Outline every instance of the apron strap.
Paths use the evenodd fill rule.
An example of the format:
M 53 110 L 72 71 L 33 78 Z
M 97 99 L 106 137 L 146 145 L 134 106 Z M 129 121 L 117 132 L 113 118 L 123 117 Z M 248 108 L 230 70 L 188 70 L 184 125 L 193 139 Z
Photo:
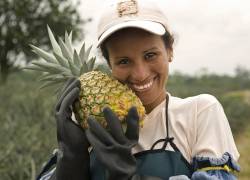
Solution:
M 167 93 L 166 100 L 166 106 L 165 111 L 166 121 L 166 125 L 167 137 L 162 139 L 157 140 L 152 146 L 151 149 L 152 151 L 156 145 L 161 142 L 165 142 L 164 143 L 161 149 L 164 150 L 165 150 L 169 142 L 171 146 L 174 150 L 174 151 L 179 152 L 180 152 L 180 151 L 174 143 L 173 140 L 174 142 L 174 137 L 169 137 L 169 127 L 168 120 L 169 122 L 168 117 L 168 111 L 169 97 Z

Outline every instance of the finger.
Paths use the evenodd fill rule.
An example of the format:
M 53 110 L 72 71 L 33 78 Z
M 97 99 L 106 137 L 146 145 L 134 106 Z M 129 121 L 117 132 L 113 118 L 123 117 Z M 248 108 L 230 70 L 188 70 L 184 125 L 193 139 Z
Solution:
M 103 110 L 104 116 L 107 122 L 107 125 L 109 129 L 111 134 L 114 138 L 115 140 L 121 144 L 125 144 L 127 141 L 127 140 L 126 136 L 125 136 L 120 122 L 118 118 L 115 114 L 109 107 L 105 107 Z
M 57 130 L 59 134 L 62 134 L 64 131 L 64 127 L 67 125 L 65 124 L 68 119 L 70 119 L 70 117 L 72 113 L 70 109 L 70 107 L 74 101 L 78 96 L 80 91 L 79 88 L 75 88 L 64 98 L 59 110 L 56 113 Z
M 127 128 L 126 132 L 126 136 L 129 140 L 138 141 L 139 137 L 139 118 L 138 113 L 136 107 L 132 107 L 131 109 L 130 107 L 128 114 L 126 118 Z
M 116 144 L 115 140 L 113 138 L 108 132 L 108 131 L 101 126 L 100 123 L 97 122 L 93 117 L 89 117 L 88 119 L 89 131 L 91 131 L 94 135 L 95 133 L 96 138 L 98 138 L 102 143 L 107 145 L 108 146 L 114 144 Z
M 66 112 L 70 110 L 70 107 L 77 98 L 78 100 L 80 89 L 77 87 L 76 87 L 70 91 L 63 99 L 59 110 L 59 113 L 64 114 L 66 114 L 62 112 Z
M 61 104 L 64 98 L 73 88 L 78 87 L 80 90 L 80 82 L 78 78 L 77 80 L 74 76 L 74 78 L 69 79 L 61 92 L 61 93 L 60 97 L 56 106 L 56 111 L 59 111 Z
M 62 87 L 61 92 L 64 92 L 68 87 L 76 78 L 74 77 L 69 78 L 66 82 L 64 86 L 63 84 L 63 89 Z

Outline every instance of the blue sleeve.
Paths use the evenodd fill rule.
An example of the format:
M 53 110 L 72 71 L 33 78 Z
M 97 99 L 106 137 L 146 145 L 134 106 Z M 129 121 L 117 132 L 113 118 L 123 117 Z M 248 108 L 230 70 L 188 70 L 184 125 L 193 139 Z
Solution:
M 53 175 L 56 168 L 55 168 L 57 160 L 57 157 L 58 151 L 56 148 L 53 153 L 47 162 L 44 166 L 41 171 L 36 178 L 36 180 L 47 180 Z
M 192 180 L 202 180 L 200 179 L 205 180 L 236 180 L 237 178 L 232 174 L 226 171 L 220 170 L 212 170 L 210 171 L 195 171 L 192 176 L 191 179 Z
M 232 173 L 236 172 L 240 172 L 240 167 L 237 163 L 228 152 L 225 152 L 221 158 L 202 157 L 198 157 L 198 156 L 193 158 L 193 163 L 192 163 L 194 170 L 191 180 L 198 180 L 202 179 L 207 180 L 235 180 L 237 179 L 235 175 Z

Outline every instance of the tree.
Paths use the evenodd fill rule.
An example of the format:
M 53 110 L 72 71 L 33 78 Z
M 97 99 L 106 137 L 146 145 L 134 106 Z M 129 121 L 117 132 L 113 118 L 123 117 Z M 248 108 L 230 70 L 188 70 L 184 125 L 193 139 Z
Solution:
M 65 30 L 71 30 L 75 33 L 73 37 L 78 38 L 83 36 L 82 29 L 82 25 L 87 21 L 81 19 L 79 14 L 71 0 L 1 0 L 0 3 L 0 74 L 2 83 L 6 82 L 8 76 L 12 71 L 18 70 L 18 65 L 29 62 L 34 56 L 28 44 L 33 44 L 48 49 L 49 41 L 46 29 L 46 25 L 48 24 L 54 33 L 60 36 L 64 35 Z M 77 4 L 79 4 L 78 0 Z

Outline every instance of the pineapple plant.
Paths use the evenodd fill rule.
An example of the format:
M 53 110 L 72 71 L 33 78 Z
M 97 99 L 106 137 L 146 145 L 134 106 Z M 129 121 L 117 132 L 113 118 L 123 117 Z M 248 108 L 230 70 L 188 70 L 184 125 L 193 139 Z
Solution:
M 136 106 L 138 113 L 140 126 L 142 126 L 145 114 L 145 110 L 140 100 L 132 91 L 128 86 L 121 83 L 110 75 L 99 70 L 95 65 L 95 57 L 90 57 L 90 53 L 91 47 L 86 48 L 84 42 L 79 53 L 72 47 L 72 32 L 68 33 L 66 31 L 64 41 L 59 37 L 58 43 L 49 27 L 47 27 L 50 41 L 53 49 L 53 53 L 49 53 L 36 46 L 31 45 L 32 50 L 40 57 L 44 60 L 42 61 L 33 61 L 25 68 L 27 69 L 44 72 L 39 80 L 43 83 L 41 88 L 52 86 L 56 86 L 59 91 L 62 86 L 69 78 L 74 77 L 79 78 L 81 86 L 79 100 L 74 105 L 74 112 L 78 122 L 83 128 L 88 128 L 87 120 L 88 116 L 94 116 L 97 121 L 104 127 L 106 128 L 106 123 L 102 111 L 105 106 L 108 106 L 115 112 L 123 126 L 125 125 L 125 118 L 131 106 Z

